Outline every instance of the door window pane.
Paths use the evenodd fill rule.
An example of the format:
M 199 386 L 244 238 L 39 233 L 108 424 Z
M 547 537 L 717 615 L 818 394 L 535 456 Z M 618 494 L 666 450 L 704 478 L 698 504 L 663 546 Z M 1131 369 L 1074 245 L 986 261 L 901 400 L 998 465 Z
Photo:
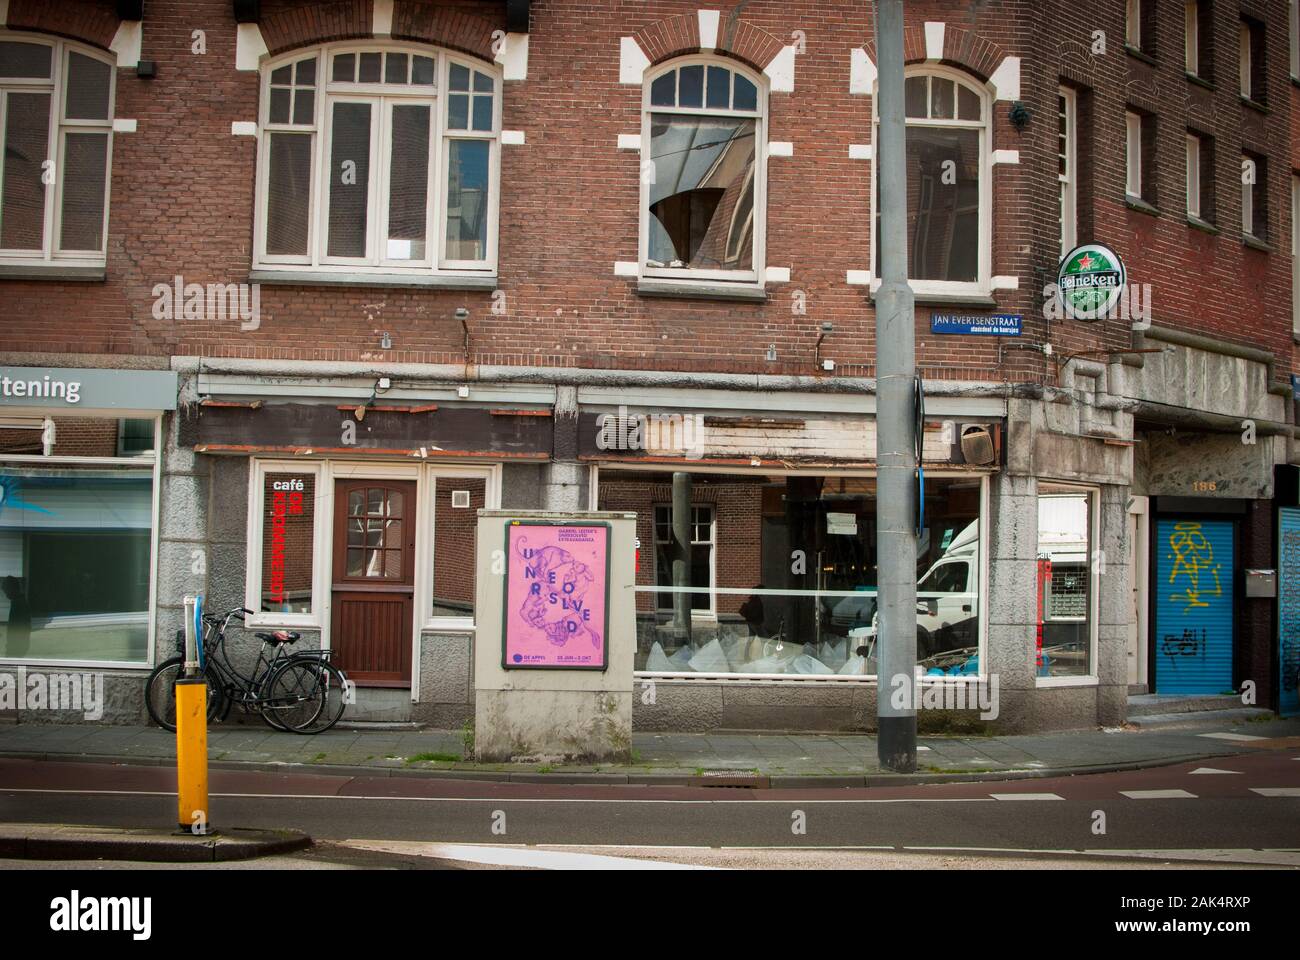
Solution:
M 3 207 L 0 211 L 0 248 L 38 250 L 42 248 L 45 201 L 45 187 L 42 181 L 42 165 L 48 157 L 49 114 L 51 97 L 48 93 L 21 93 L 11 92 L 6 95 L 7 111 L 5 121 L 3 184 L 0 193 L 3 197 Z
M 329 179 L 328 256 L 363 258 L 367 252 L 367 227 L 369 208 L 369 176 L 372 104 L 342 102 L 334 104 Z
M 109 139 L 107 133 L 86 133 L 68 132 L 64 141 L 64 164 L 59 249 L 70 251 L 99 251 L 103 249 L 104 210 Z
M 390 185 L 386 255 L 388 259 L 421 261 L 427 258 L 426 233 L 427 223 L 431 108 L 426 105 L 395 105 L 392 110 Z
M 480 261 L 486 259 L 489 197 L 489 175 L 490 143 L 486 141 L 457 139 L 448 141 L 446 257 L 450 260 Z
M 268 255 L 305 256 L 308 252 L 308 232 L 310 211 L 312 134 L 274 132 L 269 134 L 268 174 L 267 178 L 268 200 L 266 251 Z
M 261 612 L 310 614 L 312 610 L 315 504 L 315 479 L 314 475 L 268 474 L 263 483 L 263 508 Z

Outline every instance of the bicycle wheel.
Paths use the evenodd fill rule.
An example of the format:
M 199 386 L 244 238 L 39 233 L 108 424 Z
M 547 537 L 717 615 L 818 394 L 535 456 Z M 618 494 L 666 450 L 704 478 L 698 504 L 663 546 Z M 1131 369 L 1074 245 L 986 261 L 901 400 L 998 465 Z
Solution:
M 330 662 L 315 654 L 302 654 L 296 659 L 309 664 L 316 673 L 324 688 L 323 707 L 312 723 L 295 731 L 304 734 L 315 734 L 325 732 L 334 726 L 341 718 L 346 708 L 349 695 L 350 684 L 343 672 Z
M 158 665 L 151 673 L 146 684 L 145 697 L 146 706 L 151 719 L 161 727 L 174 733 L 176 726 L 175 682 L 183 675 L 184 661 L 183 657 L 173 657 Z M 207 685 L 207 717 L 209 723 L 214 723 L 223 710 L 224 698 L 219 679 L 210 671 L 205 671 L 204 675 Z
M 262 688 L 260 709 L 263 717 L 268 723 L 295 732 L 301 732 L 315 722 L 325 704 L 325 686 L 319 673 L 310 662 L 299 660 L 289 660 L 269 676 Z

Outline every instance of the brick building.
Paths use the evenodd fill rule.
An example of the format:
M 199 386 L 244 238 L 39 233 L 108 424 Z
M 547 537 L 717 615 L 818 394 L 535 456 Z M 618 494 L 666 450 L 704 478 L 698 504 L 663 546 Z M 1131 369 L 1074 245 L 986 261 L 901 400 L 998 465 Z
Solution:
M 871 728 L 875 714 L 875 46 L 869 5 L 797 0 L 715 4 L 570 0 L 13 0 L 0 4 L 0 352 L 0 624 L 0 662 L 88 664 L 109 670 L 110 715 L 138 720 L 147 668 L 169 655 L 187 593 L 327 646 L 361 684 L 355 715 L 458 726 L 473 714 L 474 520 L 478 508 L 636 511 L 639 520 L 637 670 L 658 679 L 656 700 L 635 706 L 641 729 Z M 1254 684 L 1260 705 L 1294 707 L 1300 532 L 1294 402 L 1296 169 L 1300 169 L 1295 2 L 1110 0 L 1082 11 L 1057 0 L 919 0 L 907 3 L 908 237 L 924 403 L 924 518 L 918 518 L 919 656 L 928 675 L 999 676 L 1003 730 L 1121 724 L 1131 691 L 1202 697 Z M 1092 322 L 1060 315 L 1053 289 L 1063 257 L 1091 243 L 1114 250 L 1127 268 L 1126 309 Z

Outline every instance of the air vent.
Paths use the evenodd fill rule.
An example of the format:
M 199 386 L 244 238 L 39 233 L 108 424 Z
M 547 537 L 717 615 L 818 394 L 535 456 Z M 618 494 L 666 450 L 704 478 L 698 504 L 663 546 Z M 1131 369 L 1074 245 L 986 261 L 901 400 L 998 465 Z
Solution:
M 469 508 L 471 504 L 471 492 L 468 490 L 454 490 L 452 493 L 452 507 L 460 509 Z

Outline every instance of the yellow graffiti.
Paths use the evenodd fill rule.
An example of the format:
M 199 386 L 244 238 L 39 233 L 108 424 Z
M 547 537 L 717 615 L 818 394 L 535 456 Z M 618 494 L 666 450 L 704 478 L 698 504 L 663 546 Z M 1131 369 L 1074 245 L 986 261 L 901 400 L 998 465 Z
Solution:
M 1201 597 L 1213 598 L 1223 596 L 1219 576 L 1220 564 L 1215 562 L 1212 546 L 1204 535 L 1200 522 L 1184 522 L 1176 524 L 1168 542 L 1174 562 L 1168 581 L 1173 585 L 1179 576 L 1186 576 L 1190 582 L 1183 592 L 1171 595 L 1170 602 L 1185 602 L 1184 614 L 1196 607 L 1209 608 L 1209 603 Z M 1207 574 L 1213 581 L 1213 589 L 1201 589 L 1201 574 Z

